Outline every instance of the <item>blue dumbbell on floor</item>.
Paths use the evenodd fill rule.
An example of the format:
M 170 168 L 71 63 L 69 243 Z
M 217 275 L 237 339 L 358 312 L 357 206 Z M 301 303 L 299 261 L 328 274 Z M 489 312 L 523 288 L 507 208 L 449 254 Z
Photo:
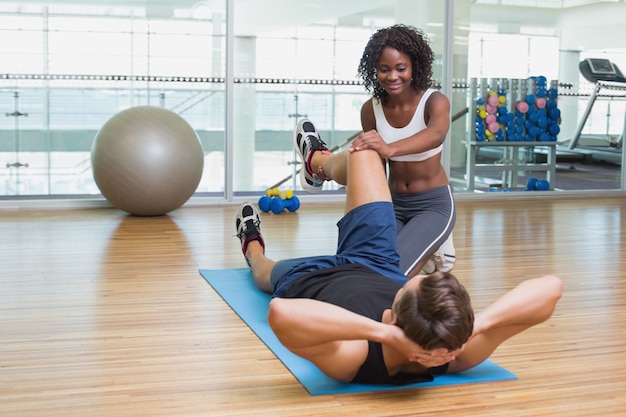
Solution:
M 290 198 L 284 200 L 278 197 L 272 197 L 270 203 L 270 210 L 275 214 L 279 214 L 286 209 L 290 212 L 295 212 L 300 206 L 300 202 L 297 196 L 294 195 Z

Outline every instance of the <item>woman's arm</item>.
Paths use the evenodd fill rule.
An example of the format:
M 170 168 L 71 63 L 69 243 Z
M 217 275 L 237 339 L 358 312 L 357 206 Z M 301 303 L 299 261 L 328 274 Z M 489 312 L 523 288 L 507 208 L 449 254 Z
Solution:
M 361 122 L 363 131 L 352 143 L 349 151 L 356 151 L 366 149 L 375 149 L 381 157 L 386 159 L 393 157 L 424 152 L 435 148 L 444 142 L 450 126 L 450 104 L 447 96 L 435 91 L 428 99 L 425 109 L 427 121 L 427 125 L 425 129 L 401 140 L 388 144 L 383 140 L 375 129 L 375 119 L 371 99 L 362 106 L 361 113 Z

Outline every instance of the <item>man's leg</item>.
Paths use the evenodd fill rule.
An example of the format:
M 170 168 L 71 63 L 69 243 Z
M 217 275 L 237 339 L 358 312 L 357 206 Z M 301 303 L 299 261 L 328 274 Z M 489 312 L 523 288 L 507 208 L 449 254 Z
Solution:
M 489 357 L 496 348 L 506 340 L 519 333 L 550 318 L 562 293 L 562 282 L 557 276 L 544 276 L 540 278 L 524 281 L 515 288 L 504 295 L 486 309 L 476 315 L 474 323 L 474 332 L 462 351 L 450 364 L 448 372 L 452 373 L 461 372 L 478 365 Z
M 275 263 L 264 255 L 264 247 L 257 241 L 253 241 L 248 246 L 245 256 L 249 262 L 255 283 L 259 289 L 267 293 L 272 294 L 273 289 L 270 283 L 270 276 Z
M 311 121 L 307 119 L 301 119 L 298 123 L 293 136 L 293 144 L 302 161 L 302 167 L 299 174 L 301 187 L 308 193 L 318 193 L 322 190 L 324 180 L 328 178 L 322 174 L 321 167 L 312 164 L 313 153 L 319 152 L 330 155 L 330 152 Z
M 310 193 L 317 193 L 321 191 L 324 180 L 333 180 L 338 183 L 343 185 L 347 185 L 347 158 L 348 150 L 334 153 L 330 153 L 311 120 L 305 119 L 301 119 L 294 133 L 293 140 L 294 146 L 302 161 L 303 165 L 300 172 L 300 182 L 303 189 Z
M 294 135 L 294 146 L 303 163 L 301 179 L 301 184 L 304 189 L 310 192 L 320 192 L 324 179 L 330 179 L 348 186 L 348 197 L 346 203 L 346 212 L 360 205 L 375 201 L 391 201 L 384 165 L 378 154 L 374 151 L 369 152 L 365 155 L 359 155 L 361 151 L 355 152 L 344 151 L 332 154 L 329 152 L 312 122 L 304 118 L 299 123 Z
M 326 152 L 315 152 L 311 159 L 311 167 L 316 170 L 318 177 L 324 180 L 332 180 L 342 185 L 347 185 L 347 158 L 350 152 L 346 150 L 330 154 Z
M 237 212 L 236 219 L 236 224 L 237 236 L 241 241 L 243 253 L 251 269 L 255 283 L 260 290 L 271 294 L 273 290 L 270 282 L 270 276 L 275 263 L 264 255 L 265 245 L 260 229 L 260 217 L 258 212 L 251 203 L 243 203 Z
M 357 152 L 347 153 L 347 194 L 345 210 L 346 213 L 357 207 L 371 202 L 384 201 L 391 202 L 391 196 L 387 182 L 385 170 L 380 158 L 377 152 L 373 150 L 365 150 Z M 367 219 L 363 219 L 364 224 L 367 224 Z

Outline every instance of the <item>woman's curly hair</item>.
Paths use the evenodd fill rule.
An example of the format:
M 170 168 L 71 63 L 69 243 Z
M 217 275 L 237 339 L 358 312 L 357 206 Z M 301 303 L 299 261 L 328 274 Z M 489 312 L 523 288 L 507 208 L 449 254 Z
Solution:
M 381 29 L 374 33 L 369 40 L 363 52 L 358 68 L 358 75 L 362 80 L 367 91 L 372 93 L 373 98 L 385 100 L 387 94 L 377 80 L 377 63 L 384 48 L 391 47 L 410 57 L 412 65 L 412 84 L 416 91 L 429 88 L 432 82 L 432 64 L 434 60 L 434 54 L 423 31 L 412 26 L 400 24 Z

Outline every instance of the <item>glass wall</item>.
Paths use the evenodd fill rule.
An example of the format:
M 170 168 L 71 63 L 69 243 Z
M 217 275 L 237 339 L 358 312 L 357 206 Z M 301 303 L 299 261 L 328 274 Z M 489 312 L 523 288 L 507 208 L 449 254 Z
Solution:
M 235 84 L 234 135 L 235 156 L 234 173 L 234 193 L 244 193 L 248 191 L 262 191 L 275 185 L 295 189 L 299 187 L 294 174 L 299 167 L 293 150 L 292 137 L 293 131 L 299 119 L 307 117 L 315 121 L 329 147 L 341 147 L 351 135 L 361 130 L 358 109 L 365 98 L 363 89 L 356 80 L 356 66 L 360 57 L 360 50 L 370 35 L 370 31 L 360 26 L 350 27 L 340 27 L 334 22 L 314 22 L 307 26 L 293 27 L 291 21 L 275 22 L 272 28 L 255 36 L 237 36 L 235 42 L 235 79 L 242 81 Z M 294 3 L 292 12 L 296 14 L 298 6 Z M 242 60 L 243 56 L 257 58 Z M 334 188 L 329 184 L 329 191 Z
M 360 130 L 359 110 L 368 96 L 356 78 L 357 65 L 368 37 L 379 28 L 399 22 L 418 26 L 426 32 L 437 57 L 433 75 L 436 86 L 451 92 L 453 121 L 447 149 L 451 181 L 456 193 L 523 189 L 531 177 L 550 178 L 550 190 L 619 190 L 622 186 L 621 156 L 625 108 L 623 82 L 589 81 L 578 68 L 586 58 L 610 60 L 618 69 L 626 67 L 626 53 L 619 41 L 626 12 L 623 1 L 465 1 L 434 2 L 425 0 L 361 1 L 334 2 L 323 0 L 308 3 L 268 1 L 234 3 L 232 130 L 227 136 L 227 1 L 164 2 L 104 1 L 54 5 L 33 1 L 0 3 L 0 108 L 5 116 L 0 119 L 0 199 L 100 196 L 91 172 L 90 151 L 95 136 L 104 123 L 119 111 L 137 105 L 161 106 L 179 114 L 194 127 L 202 144 L 206 164 L 196 195 L 224 199 L 230 179 L 233 194 L 257 194 L 272 186 L 299 189 L 294 173 L 299 169 L 290 140 L 298 118 L 308 117 L 315 121 L 329 147 L 340 149 Z M 502 93 L 505 108 L 516 117 L 517 103 L 536 93 L 538 76 L 559 91 L 553 104 L 559 111 L 549 144 L 534 139 L 523 144 L 501 145 L 495 135 L 481 143 L 479 100 Z M 454 11 L 451 80 L 446 79 L 445 17 L 446 3 Z M 226 137 L 232 137 L 232 179 L 227 176 Z M 507 132 L 506 120 L 501 120 L 498 129 Z M 328 184 L 324 191 L 334 193 L 338 187 Z
M 206 160 L 216 165 L 223 165 L 224 151 L 224 6 L 219 13 L 198 15 L 198 8 L 114 6 L 85 4 L 57 6 L 0 2 L 0 107 L 7 117 L 0 119 L 0 195 L 6 198 L 28 196 L 79 196 L 100 195 L 91 172 L 90 150 L 96 134 L 106 121 L 122 110 L 139 105 L 149 105 L 163 107 L 178 113 L 194 127 L 202 143 Z M 223 173 L 214 176 L 210 169 L 204 172 L 199 189 L 209 193 L 223 191 Z
M 457 153 L 456 165 L 452 168 L 452 176 L 460 186 L 468 186 L 468 173 L 472 174 L 472 189 L 480 191 L 499 191 L 509 189 L 527 189 L 530 180 L 550 178 L 550 190 L 617 190 L 623 188 L 622 143 L 626 110 L 625 102 L 626 80 L 620 73 L 619 68 L 625 68 L 623 39 L 626 4 L 616 1 L 571 0 L 551 1 L 479 1 L 472 2 L 466 14 L 457 14 L 457 23 L 469 25 L 467 70 L 469 114 L 467 137 L 474 145 L 465 145 L 465 160 Z M 506 102 L 499 105 L 508 111 L 509 119 L 497 117 L 496 134 L 489 136 L 483 104 L 493 93 Z M 610 66 L 614 73 L 584 71 L 587 59 L 600 60 Z M 558 94 L 550 97 L 550 89 Z

